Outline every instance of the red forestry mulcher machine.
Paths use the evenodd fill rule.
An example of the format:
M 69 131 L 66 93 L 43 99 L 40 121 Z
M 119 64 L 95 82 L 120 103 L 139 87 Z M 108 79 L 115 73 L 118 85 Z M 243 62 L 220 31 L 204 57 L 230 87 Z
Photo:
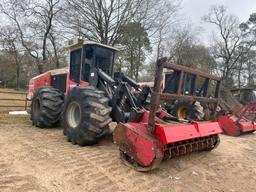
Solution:
M 86 145 L 92 145 L 108 133 L 108 124 L 112 121 L 119 123 L 114 131 L 113 136 L 114 142 L 118 144 L 120 151 L 121 157 L 126 163 L 140 171 L 147 171 L 158 167 L 160 163 L 163 159 L 198 151 L 209 151 L 215 148 L 219 142 L 219 138 L 218 134 L 222 132 L 217 122 L 191 122 L 179 119 L 166 112 L 161 106 L 166 101 L 176 99 L 205 102 L 213 105 L 212 115 L 214 115 L 219 99 L 219 91 L 220 79 L 208 75 L 188 68 L 169 63 L 164 59 L 159 60 L 157 63 L 156 73 L 153 92 L 147 87 L 140 89 L 141 86 L 128 77 L 121 73 L 117 72 L 113 74 L 113 66 L 116 49 L 112 47 L 90 41 L 78 40 L 69 41 L 70 55 L 69 69 L 64 69 L 52 70 L 31 79 L 29 83 L 29 95 L 32 100 L 31 109 L 31 117 L 33 125 L 40 127 L 54 127 L 60 120 L 64 129 L 64 134 L 73 144 Z M 161 94 L 161 85 L 163 68 L 167 68 L 177 72 L 181 75 L 177 85 L 170 85 L 176 88 Z M 212 81 L 216 81 L 215 95 L 211 98 L 207 97 L 207 86 L 205 86 L 202 96 L 195 96 L 195 81 L 198 76 L 205 78 L 205 85 Z M 184 95 L 182 91 L 184 84 L 184 76 L 191 75 L 194 79 L 190 85 L 191 95 Z M 151 106 L 149 111 L 143 107 L 150 92 L 151 94 Z M 139 91 L 136 96 L 130 91 L 133 88 Z
M 225 89 L 221 89 L 221 94 L 222 96 L 220 102 L 221 111 L 219 113 L 217 118 L 220 126 L 223 130 L 224 133 L 231 136 L 239 136 L 243 134 L 250 133 L 254 132 L 256 129 L 256 100 L 252 100 L 246 104 L 240 104 L 235 97 L 233 97 L 232 93 L 229 91 Z

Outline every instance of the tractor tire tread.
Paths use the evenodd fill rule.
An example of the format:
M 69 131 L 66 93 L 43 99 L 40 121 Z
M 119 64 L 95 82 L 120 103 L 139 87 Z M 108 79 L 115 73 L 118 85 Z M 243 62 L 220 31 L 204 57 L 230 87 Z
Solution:
M 67 100 L 65 101 L 64 110 L 62 117 L 62 124 L 64 128 L 63 132 L 73 144 L 77 144 L 81 146 L 91 145 L 97 143 L 99 139 L 105 136 L 108 132 L 108 128 L 107 126 L 112 120 L 110 116 L 112 109 L 109 105 L 109 99 L 104 96 L 104 92 L 97 89 L 97 88 L 90 86 L 86 87 L 76 87 L 72 89 L 67 97 Z M 75 128 L 69 128 L 67 120 L 65 116 L 66 112 L 69 103 L 74 100 L 80 104 L 82 111 L 82 119 L 79 125 Z
M 64 99 L 64 94 L 60 91 L 59 90 L 52 87 L 44 87 L 40 88 L 36 91 L 32 100 L 32 106 L 33 106 L 33 102 L 38 99 L 40 103 L 39 116 L 40 117 L 36 117 L 33 113 L 33 107 L 32 108 L 31 113 L 31 117 L 33 124 L 37 127 L 43 128 L 47 128 L 52 127 L 57 124 L 57 123 L 60 119 L 60 117 L 63 105 Z

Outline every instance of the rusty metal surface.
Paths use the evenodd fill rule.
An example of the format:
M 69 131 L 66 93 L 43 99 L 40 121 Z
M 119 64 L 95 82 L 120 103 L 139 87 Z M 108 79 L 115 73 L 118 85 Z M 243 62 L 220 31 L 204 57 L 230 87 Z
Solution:
M 164 68 L 173 69 L 173 70 L 182 71 L 193 74 L 206 78 L 207 78 L 214 80 L 219 81 L 222 79 L 216 76 L 212 75 L 211 75 L 207 73 L 201 71 L 195 70 L 195 69 L 180 65 L 174 64 L 175 63 L 165 62 L 164 64 Z
M 238 109 L 232 113 L 236 115 L 238 119 L 237 120 L 237 124 L 242 118 L 243 120 L 246 119 L 248 121 L 252 121 L 250 122 L 254 123 L 256 119 L 256 101 L 254 101 L 250 103 L 241 107 L 242 108 Z
M 211 136 L 200 138 L 189 140 L 187 140 L 183 142 L 177 142 L 170 145 L 168 145 L 167 149 L 165 152 L 165 159 L 168 158 L 173 158 L 179 156 L 184 155 L 195 152 L 204 151 L 208 151 L 212 150 L 218 146 L 220 141 L 219 136 L 217 135 L 211 135 Z
M 199 101 L 200 102 L 212 103 L 214 104 L 212 108 L 210 109 L 211 111 L 211 118 L 213 119 L 215 116 L 215 112 L 219 102 L 220 84 L 220 82 L 221 78 L 212 75 L 187 67 L 167 62 L 167 58 L 163 58 L 159 60 L 158 60 L 156 64 L 155 74 L 154 85 L 153 91 L 151 99 L 151 108 L 149 116 L 148 127 L 149 131 L 153 134 L 155 131 L 155 121 L 156 111 L 157 111 L 160 104 L 165 102 L 177 100 Z M 209 80 L 213 80 L 217 81 L 215 93 L 216 98 L 210 98 L 206 95 L 208 88 L 208 86 L 206 92 L 205 94 L 204 92 L 203 96 L 196 96 L 193 91 L 192 95 L 186 95 L 182 94 L 182 90 L 184 83 L 184 73 L 188 73 L 194 75 L 196 80 L 197 76 L 204 77 L 208 81 L 206 85 L 210 86 L 209 85 Z M 163 69 L 166 68 L 181 72 L 181 74 L 178 83 L 178 89 L 176 93 L 175 94 L 171 93 L 165 93 L 161 94 L 161 85 L 163 78 Z
M 162 101 L 177 100 L 182 100 L 195 101 L 211 103 L 217 103 L 218 101 L 218 99 L 214 98 L 201 97 L 197 96 L 183 95 L 172 94 L 166 93 L 164 93 L 160 95 L 161 102 Z
M 221 95 L 220 105 L 222 109 L 226 111 L 233 112 L 237 110 L 241 110 L 240 109 L 242 106 L 235 97 L 233 97 L 232 93 L 226 88 L 222 86 L 220 89 Z
M 159 157 L 154 159 L 153 159 L 152 163 L 148 166 L 145 167 L 141 166 L 133 159 L 122 151 L 120 149 L 120 157 L 122 161 L 125 165 L 134 169 L 137 171 L 143 172 L 147 172 L 155 169 L 159 167 L 162 161 L 163 157 L 161 154 L 162 157 L 160 159 Z
M 149 117 L 148 127 L 150 132 L 153 133 L 155 132 L 155 118 L 158 107 L 159 107 L 160 99 L 159 95 L 158 95 L 161 91 L 161 85 L 163 77 L 163 73 L 164 63 L 166 63 L 167 59 L 168 58 L 163 58 L 159 60 L 158 60 L 156 65 L 155 74 L 154 84 L 153 91 L 151 99 L 151 107 Z

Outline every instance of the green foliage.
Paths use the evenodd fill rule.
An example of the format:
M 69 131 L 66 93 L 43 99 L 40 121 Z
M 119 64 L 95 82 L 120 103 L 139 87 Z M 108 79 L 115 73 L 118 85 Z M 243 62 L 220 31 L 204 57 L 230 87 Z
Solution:
M 256 13 L 252 13 L 250 16 L 249 21 L 250 22 L 254 24 L 256 24 Z
M 247 21 L 240 24 L 239 28 L 243 33 L 244 36 L 243 45 L 238 48 L 244 52 L 242 56 L 239 60 L 239 66 L 237 70 L 238 72 L 238 87 L 240 88 L 242 87 L 255 86 L 256 79 L 256 53 L 255 49 L 256 43 L 256 13 L 252 13 Z M 246 47 L 249 47 L 248 51 L 244 51 Z
M 16 83 L 17 77 L 17 67 L 14 60 L 14 56 L 8 52 L 3 50 L 1 51 L 0 52 L 0 86 L 3 87 L 10 87 L 17 88 L 17 81 Z M 19 73 L 20 77 L 20 88 L 26 89 L 28 84 L 29 79 L 39 74 L 37 72 L 37 67 L 34 60 L 25 52 L 26 53 L 20 53 L 18 57 L 22 57 L 22 60 L 20 64 L 20 68 L 21 68 Z
M 143 68 L 143 61 L 144 63 L 146 57 L 145 56 L 146 52 L 151 52 L 151 50 L 150 41 L 147 33 L 143 26 L 139 23 L 135 22 L 131 23 L 126 24 L 128 25 L 121 26 L 120 31 L 120 37 L 118 40 L 118 44 L 121 45 L 123 52 L 122 50 L 120 56 L 121 58 L 119 64 L 119 69 L 124 68 L 126 72 L 129 76 L 138 80 L 140 70 Z
M 3 51 L 1 52 L 0 53 L 0 81 L 1 81 L 0 85 L 6 87 L 6 86 L 10 86 L 14 87 L 16 82 L 16 69 L 15 64 L 12 60 L 11 56 L 5 52 Z

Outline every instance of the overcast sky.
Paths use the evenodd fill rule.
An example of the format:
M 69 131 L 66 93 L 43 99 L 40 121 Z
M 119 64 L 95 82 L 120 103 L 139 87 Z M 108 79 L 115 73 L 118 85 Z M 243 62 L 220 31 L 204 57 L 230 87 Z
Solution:
M 202 39 L 203 43 L 208 41 L 211 34 L 212 29 L 210 29 L 208 25 L 201 21 L 201 17 L 209 12 L 209 9 L 211 5 L 217 4 L 221 4 L 225 5 L 228 9 L 228 12 L 233 14 L 237 16 L 242 21 L 246 21 L 251 13 L 256 12 L 256 0 L 183 0 L 182 8 L 181 12 L 186 15 L 186 20 L 194 26 L 200 26 L 204 28 L 205 30 L 202 34 Z

